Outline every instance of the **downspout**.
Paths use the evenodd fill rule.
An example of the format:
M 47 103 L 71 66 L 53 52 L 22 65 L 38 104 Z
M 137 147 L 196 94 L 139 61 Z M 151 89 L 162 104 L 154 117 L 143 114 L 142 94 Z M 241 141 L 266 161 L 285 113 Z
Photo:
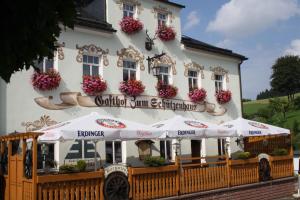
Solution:
M 241 113 L 243 117 L 244 112 L 242 98 L 242 89 L 241 74 L 241 65 L 245 59 L 246 60 L 248 59 L 246 58 L 244 59 L 241 59 L 241 62 L 238 63 L 238 72 L 239 78 L 240 92 L 240 102 L 241 106 L 240 104 L 241 108 Z

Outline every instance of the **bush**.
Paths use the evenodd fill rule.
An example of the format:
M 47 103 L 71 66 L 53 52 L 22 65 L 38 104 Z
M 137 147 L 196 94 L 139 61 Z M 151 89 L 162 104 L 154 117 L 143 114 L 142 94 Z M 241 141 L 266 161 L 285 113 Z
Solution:
M 84 160 L 80 160 L 78 161 L 77 162 L 76 168 L 77 166 L 77 168 L 80 172 L 85 171 L 85 170 L 87 166 L 86 162 Z
M 236 151 L 238 152 L 235 152 L 231 154 L 231 157 L 233 160 L 244 159 L 242 160 L 249 159 L 251 155 L 250 152 Z
M 294 105 L 295 109 L 299 110 L 300 108 L 300 96 L 299 96 L 295 98 L 294 101 Z
M 76 166 L 71 164 L 65 164 L 63 165 L 62 165 L 59 167 L 59 171 L 65 173 L 71 172 L 75 172 L 76 170 Z
M 147 166 L 154 167 L 163 166 L 165 163 L 165 159 L 162 157 L 157 157 L 149 156 L 145 158 L 144 163 Z
M 282 148 L 277 148 L 279 149 L 274 149 L 274 152 L 273 150 L 272 155 L 277 156 L 281 156 L 288 155 L 288 151 L 286 149 Z

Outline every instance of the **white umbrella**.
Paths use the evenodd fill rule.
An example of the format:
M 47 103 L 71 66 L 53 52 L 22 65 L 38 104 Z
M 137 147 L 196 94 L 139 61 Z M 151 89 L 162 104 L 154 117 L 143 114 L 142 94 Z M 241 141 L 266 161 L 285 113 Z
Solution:
M 138 123 L 130 121 L 112 117 L 99 115 L 98 113 L 94 112 L 91 114 L 71 120 L 59 123 L 55 125 L 44 128 L 37 131 L 38 132 L 43 132 L 44 134 L 39 137 L 39 141 L 72 140 L 76 139 L 83 140 L 127 140 L 146 139 L 159 138 L 162 132 L 160 130 Z
M 232 137 L 237 135 L 235 130 L 230 128 L 219 126 L 218 125 L 202 121 L 189 118 L 186 118 L 179 115 L 176 116 L 170 119 L 153 124 L 152 127 L 156 127 L 159 130 L 163 131 L 166 138 L 182 138 L 197 139 L 213 137 Z
M 283 134 L 290 134 L 290 130 L 282 128 L 267 124 L 259 122 L 249 120 L 241 118 L 237 118 L 236 120 L 229 121 L 221 125 L 224 127 L 232 128 L 237 130 L 239 136 L 247 137 L 252 136 L 274 135 Z

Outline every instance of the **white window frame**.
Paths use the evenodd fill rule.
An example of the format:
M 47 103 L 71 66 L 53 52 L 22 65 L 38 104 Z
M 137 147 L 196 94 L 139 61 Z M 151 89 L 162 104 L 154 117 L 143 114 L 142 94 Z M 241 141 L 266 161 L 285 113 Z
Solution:
M 199 79 L 199 71 L 193 70 L 188 70 L 188 83 L 189 90 L 191 89 L 200 88 Z M 190 73 L 189 72 L 195 72 L 196 74 L 196 76 L 190 76 Z M 189 83 L 191 78 L 192 82 L 192 87 L 190 87 Z M 197 86 L 195 88 L 194 84 L 194 80 L 196 80 L 196 82 Z
M 123 18 L 126 17 L 131 16 L 129 15 L 131 12 L 132 16 L 130 17 L 136 18 L 136 5 L 128 3 L 123 3 L 123 10 L 122 8 L 123 14 Z M 132 6 L 133 8 L 133 10 L 132 11 L 127 9 L 126 10 L 126 6 Z M 127 16 L 124 15 L 124 12 L 126 12 Z
M 123 143 L 122 141 L 106 141 L 105 144 L 105 155 L 107 155 L 107 151 L 106 147 L 107 143 L 111 143 L 112 149 L 111 148 L 112 160 L 112 164 L 121 163 L 123 162 L 123 148 L 122 148 L 124 144 Z M 116 157 L 116 143 L 120 143 L 121 147 L 120 145 L 121 154 L 121 158 L 120 162 L 117 162 Z M 106 161 L 107 163 L 107 159 L 106 157 Z
M 216 92 L 221 90 L 225 90 L 226 89 L 224 79 L 225 78 L 224 75 L 216 74 L 214 75 L 215 83 L 215 90 Z M 218 76 L 222 78 L 222 80 L 218 80 L 217 77 Z M 221 84 L 221 88 L 220 86 Z
M 130 72 L 134 71 L 135 73 L 135 79 L 133 80 L 139 80 L 138 71 L 139 68 L 138 67 L 136 62 L 132 60 L 123 60 L 123 70 L 122 72 L 123 74 L 122 73 L 123 79 L 124 82 L 124 70 L 127 70 L 128 76 L 128 80 L 129 80 L 131 79 L 130 74 L 131 74 Z M 126 67 L 125 62 L 129 62 L 134 63 L 135 67 L 135 69 Z
M 158 12 L 157 15 L 157 19 L 158 27 L 161 26 L 161 22 L 164 22 L 164 25 L 167 26 L 169 25 L 168 21 L 169 23 L 169 17 L 168 13 Z M 159 16 L 165 16 L 165 19 L 163 19 Z
M 161 80 L 164 84 L 165 82 L 164 83 L 165 78 L 163 77 L 167 76 L 168 78 L 168 83 L 169 85 L 172 84 L 171 73 L 171 67 L 166 65 L 161 65 L 157 67 L 161 68 L 159 69 L 163 68 L 167 68 L 168 69 L 168 73 L 159 71 L 159 75 L 157 76 L 161 77 Z
M 102 70 L 104 69 L 100 66 L 102 66 L 102 60 L 100 56 L 96 55 L 87 54 L 83 54 L 82 60 L 82 75 L 86 75 L 83 72 L 84 72 L 83 70 L 83 66 L 86 65 L 90 66 L 89 67 L 90 72 L 89 74 L 90 76 L 94 75 L 92 74 L 93 70 L 92 72 L 92 66 L 98 66 L 98 74 L 95 74 L 101 76 L 102 76 L 103 72 Z M 97 57 L 98 57 L 98 64 L 94 63 L 92 63 L 88 62 L 88 58 L 89 56 L 93 57 L 93 61 L 94 61 L 94 58 Z M 87 56 L 87 62 L 84 62 L 84 57 Z
M 53 60 L 53 64 L 52 68 L 57 71 L 58 71 L 58 58 L 56 54 L 55 53 L 52 59 Z M 42 69 L 41 69 L 38 67 L 41 71 L 39 72 L 45 73 L 46 71 L 46 61 L 49 60 L 48 57 L 44 57 L 42 61 L 40 61 L 44 64 L 43 65 Z M 40 63 L 41 62 L 37 62 L 37 67 Z

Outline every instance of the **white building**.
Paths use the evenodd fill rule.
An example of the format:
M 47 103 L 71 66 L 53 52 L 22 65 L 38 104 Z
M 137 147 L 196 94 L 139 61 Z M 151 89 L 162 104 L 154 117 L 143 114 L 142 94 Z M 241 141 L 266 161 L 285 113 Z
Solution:
M 148 124 L 170 118 L 177 114 L 218 124 L 222 122 L 234 119 L 242 115 L 241 106 L 241 89 L 240 66 L 246 58 L 229 50 L 216 47 L 182 35 L 181 28 L 180 11 L 185 7 L 166 0 L 96 0 L 87 2 L 80 10 L 74 30 L 65 30 L 58 39 L 60 45 L 53 61 L 45 59 L 44 66 L 40 65 L 42 70 L 53 67 L 59 72 L 62 79 L 58 88 L 50 91 L 40 91 L 33 88 L 31 80 L 33 69 L 16 73 L 12 76 L 10 84 L 5 84 L 1 79 L 0 86 L 0 132 L 4 134 L 16 131 L 23 132 L 41 128 L 45 126 L 75 118 L 94 112 Z M 107 83 L 107 90 L 101 94 L 101 99 L 107 99 L 112 94 L 120 99 L 131 101 L 132 97 L 124 97 L 119 90 L 120 83 L 126 77 L 130 76 L 142 81 L 145 87 L 144 93 L 139 98 L 146 103 L 143 108 L 133 108 L 120 105 L 95 105 L 95 96 L 88 96 L 82 91 L 83 74 L 100 75 Z M 87 142 L 57 142 L 54 146 L 54 159 L 62 164 L 65 160 L 84 158 L 93 158 L 93 143 Z M 201 141 L 183 141 L 183 154 L 196 156 L 215 155 L 224 153 L 224 140 L 210 139 L 205 139 Z M 158 98 L 156 89 L 157 77 L 148 72 L 148 63 L 146 59 L 162 52 L 166 53 L 160 60 L 154 58 L 151 67 L 160 67 L 160 78 L 178 88 L 178 93 L 173 99 L 165 100 Z M 134 140 L 130 142 L 115 142 L 116 156 L 116 161 L 140 166 L 138 146 Z M 158 102 L 166 102 L 170 101 L 186 105 L 197 105 L 189 101 L 188 95 L 189 87 L 195 87 L 204 88 L 208 93 L 204 104 L 193 106 L 189 110 L 161 108 L 158 107 Z M 160 22 L 174 28 L 176 35 L 174 40 L 165 42 L 157 38 L 151 51 L 145 49 L 146 31 L 153 38 Z M 119 23 L 124 16 L 130 15 L 141 21 L 144 26 L 142 30 L 134 34 L 126 34 L 121 29 Z M 112 142 L 99 142 L 97 148 L 102 160 L 111 161 Z M 164 143 L 159 141 L 153 141 L 150 151 L 146 143 L 140 144 L 140 148 L 146 148 L 153 156 L 164 155 Z M 218 104 L 215 97 L 215 91 L 220 89 L 232 91 L 232 100 L 225 104 Z M 174 144 L 177 141 L 171 141 L 168 145 L 168 157 L 172 160 L 175 156 Z M 236 143 L 231 139 L 232 152 L 236 149 Z

